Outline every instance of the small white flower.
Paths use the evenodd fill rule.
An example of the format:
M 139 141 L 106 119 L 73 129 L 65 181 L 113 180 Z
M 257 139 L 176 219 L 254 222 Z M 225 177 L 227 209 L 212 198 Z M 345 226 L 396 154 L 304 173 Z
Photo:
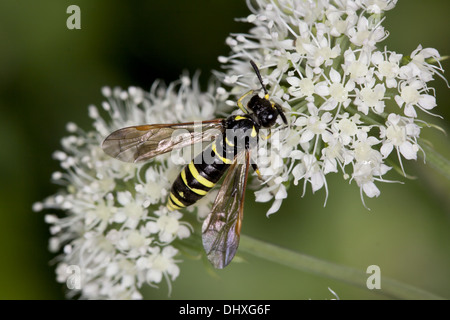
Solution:
M 409 117 L 416 118 L 417 114 L 415 107 L 419 108 L 423 111 L 427 112 L 432 109 L 436 106 L 436 100 L 434 96 L 426 93 L 426 90 L 423 86 L 421 81 L 416 80 L 409 83 L 405 82 L 401 83 L 400 88 L 400 95 L 395 95 L 395 100 L 400 107 L 404 107 L 404 111 L 405 115 Z
M 363 1 L 358 1 L 356 2 L 361 2 L 362 7 L 366 9 L 369 13 L 381 14 L 385 11 L 392 9 L 396 4 L 398 0 L 361 0 Z
M 328 97 L 325 103 L 321 106 L 321 110 L 332 110 L 341 105 L 347 107 L 351 101 L 349 97 L 349 93 L 354 89 L 355 85 L 354 81 L 346 81 L 345 77 L 342 77 L 340 73 L 335 70 L 332 67 L 329 73 L 329 78 L 330 82 L 321 82 L 323 84 L 317 92 L 317 94 L 325 98 Z M 319 88 L 319 84 L 317 87 Z
M 373 21 L 371 21 L 365 17 L 360 17 L 356 26 L 352 28 L 348 31 L 348 35 L 351 42 L 358 47 L 362 47 L 367 50 L 371 50 L 375 49 L 375 44 L 385 39 L 387 35 L 382 26 L 378 24 L 373 26 Z
M 354 104 L 358 106 L 358 111 L 359 111 L 366 115 L 368 114 L 370 108 L 375 114 L 380 114 L 384 112 L 385 104 L 383 100 L 385 97 L 386 88 L 384 84 L 377 84 L 372 88 L 373 82 L 366 85 L 362 88 L 360 90 L 356 89 L 357 94 L 357 98 L 354 100 Z
M 176 261 L 172 258 L 179 252 L 173 246 L 167 246 L 162 249 L 156 247 L 149 259 L 149 269 L 146 276 L 146 280 L 151 283 L 157 283 L 161 282 L 163 276 L 166 276 L 168 280 L 173 281 L 177 278 L 180 272 L 179 268 L 176 264 Z
M 359 115 L 355 115 L 349 118 L 347 114 L 346 114 L 337 122 L 336 123 L 335 127 L 338 131 L 338 135 L 340 139 L 344 145 L 348 145 L 353 141 L 359 130 L 358 128 L 358 124 L 361 123 Z
M 283 200 L 287 197 L 287 192 L 286 188 L 282 183 L 282 181 L 275 181 L 271 180 L 266 184 L 268 185 L 259 190 L 255 192 L 255 202 L 267 202 L 274 199 L 272 205 L 267 212 L 267 216 L 268 216 L 278 211 L 281 205 Z
M 326 67 L 331 65 L 333 61 L 336 57 L 340 55 L 341 51 L 340 46 L 336 45 L 332 48 L 330 47 L 329 40 L 325 37 L 319 31 L 318 34 L 319 36 L 310 43 L 303 43 L 303 48 L 305 52 L 308 65 L 314 69 L 314 73 L 320 73 L 321 67 L 322 65 Z M 325 27 L 321 23 L 318 28 Z
M 380 127 L 380 135 L 383 140 L 384 138 L 383 144 L 380 151 L 385 159 L 391 153 L 394 148 L 397 150 L 398 156 L 402 169 L 403 169 L 400 153 L 406 160 L 416 160 L 419 149 L 417 142 L 420 132 L 420 127 L 414 123 L 411 119 L 394 114 L 390 114 L 386 122 L 386 127 Z
M 159 240 L 164 243 L 168 243 L 173 241 L 177 237 L 181 239 L 185 238 L 190 236 L 190 229 L 187 224 L 184 224 L 179 221 L 183 215 L 179 212 L 175 211 L 168 211 L 168 209 L 162 206 L 159 210 L 155 211 L 155 215 L 159 217 L 150 219 L 153 221 L 147 222 L 146 227 L 152 234 L 157 233 L 159 234 Z
M 299 142 L 304 143 L 311 141 L 314 137 L 319 136 L 325 133 L 329 123 L 332 119 L 331 113 L 327 112 L 323 113 L 322 116 L 319 116 L 319 111 L 314 105 L 309 105 L 311 116 L 301 116 L 294 122 L 294 126 L 299 127 L 299 133 L 301 134 Z
M 315 85 L 314 75 L 312 70 L 310 66 L 306 66 L 305 73 L 305 77 L 301 78 L 294 76 L 290 76 L 285 79 L 291 85 L 289 89 L 289 94 L 296 98 L 304 98 L 308 101 L 313 102 L 314 96 L 313 96 L 316 90 Z
M 139 223 L 141 221 L 146 219 L 147 211 L 143 205 L 143 199 L 138 196 L 133 196 L 130 191 L 126 191 L 122 192 L 117 192 L 117 201 L 121 206 L 117 208 L 114 217 L 114 221 L 118 223 L 123 223 L 127 227 L 131 228 L 135 228 Z
M 373 173 L 373 165 L 369 162 L 357 162 L 354 167 L 354 172 L 352 177 L 356 182 L 364 194 L 370 198 L 377 197 L 381 194 L 374 182 Z M 364 202 L 362 194 L 361 195 L 361 198 Z
M 371 59 L 372 63 L 377 67 L 375 73 L 380 80 L 385 80 L 386 86 L 388 88 L 393 88 L 397 86 L 397 77 L 400 71 L 400 67 L 399 65 L 402 57 L 403 56 L 392 51 L 387 59 L 387 52 L 381 52 L 377 51 L 372 54 Z
M 436 49 L 432 48 L 425 48 L 424 50 L 420 44 L 410 55 L 411 61 L 407 65 L 403 66 L 400 71 L 405 79 L 418 78 L 425 82 L 433 81 L 433 76 L 436 74 L 440 76 L 439 72 L 443 72 L 442 68 L 438 63 L 438 66 L 432 64 L 426 61 L 431 59 L 439 63 L 440 55 Z
M 357 60 L 354 50 L 348 49 L 344 54 L 345 61 L 342 67 L 344 68 L 345 74 L 349 75 L 351 80 L 357 83 L 357 84 L 361 84 L 366 82 L 371 79 L 371 74 L 369 68 L 369 59 L 368 55 L 363 52 L 360 53 Z

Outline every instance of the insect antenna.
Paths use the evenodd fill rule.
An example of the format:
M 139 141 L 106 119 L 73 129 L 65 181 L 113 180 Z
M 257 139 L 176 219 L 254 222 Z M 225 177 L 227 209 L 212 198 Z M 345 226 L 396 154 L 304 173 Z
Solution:
M 265 94 L 266 96 L 268 93 L 268 92 L 265 86 L 264 86 L 260 72 L 257 66 L 256 65 L 253 60 L 250 60 L 250 63 L 252 66 L 261 84 Z

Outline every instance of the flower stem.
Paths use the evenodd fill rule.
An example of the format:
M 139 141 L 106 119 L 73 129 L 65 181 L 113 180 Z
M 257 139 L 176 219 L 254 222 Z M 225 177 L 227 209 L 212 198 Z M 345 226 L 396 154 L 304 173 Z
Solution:
M 443 156 L 439 153 L 431 146 L 429 144 L 422 140 L 420 144 L 421 147 L 425 153 L 425 156 L 422 152 L 418 154 L 429 164 L 436 170 L 449 180 L 450 180 L 450 161 Z
M 241 235 L 241 241 L 240 248 L 241 252 L 245 252 L 264 259 L 299 270 L 312 273 L 348 283 L 358 287 L 367 289 L 366 282 L 370 275 L 360 270 L 322 260 L 255 239 L 249 236 Z M 381 278 L 381 289 L 376 291 L 393 298 L 404 299 L 444 299 L 436 295 L 383 276 Z

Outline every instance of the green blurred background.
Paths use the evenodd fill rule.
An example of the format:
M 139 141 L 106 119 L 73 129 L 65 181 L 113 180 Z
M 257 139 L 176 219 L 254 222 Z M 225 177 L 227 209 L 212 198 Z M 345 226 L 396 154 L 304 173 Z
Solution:
M 48 227 L 43 221 L 44 214 L 30 211 L 32 204 L 57 191 L 57 186 L 50 184 L 50 174 L 59 169 L 58 163 L 51 158 L 52 151 L 60 149 L 60 140 L 65 134 L 66 122 L 75 122 L 85 129 L 91 128 L 86 108 L 90 104 L 100 105 L 102 98 L 100 92 L 101 86 L 140 86 L 148 90 L 157 77 L 167 82 L 177 79 L 183 70 L 202 70 L 202 78 L 205 83 L 211 70 L 220 68 L 217 57 L 229 53 L 224 41 L 230 32 L 246 32 L 248 25 L 234 21 L 235 17 L 247 16 L 248 12 L 244 1 L 208 0 L 108 1 L 104 0 L 64 1 L 2 0 L 0 4 L 0 189 L 0 299 L 64 299 L 64 286 L 55 282 L 54 267 L 48 262 L 54 257 L 47 251 Z M 370 211 L 363 208 L 357 187 L 344 182 L 340 175 L 330 176 L 328 183 L 330 193 L 327 206 L 323 208 L 324 190 L 312 195 L 310 189 L 302 199 L 300 188 L 291 188 L 289 197 L 278 213 L 266 218 L 267 204 L 256 204 L 250 192 L 247 198 L 243 232 L 248 235 L 320 258 L 364 270 L 372 263 L 380 266 L 382 275 L 396 279 L 450 299 L 450 182 L 420 162 L 406 164 L 407 172 L 418 177 L 403 184 L 378 184 L 382 195 L 377 199 L 365 199 Z M 297 271 L 245 255 L 245 263 L 236 263 L 212 277 L 205 269 L 202 261 L 183 258 L 180 277 L 173 284 L 171 299 L 330 299 L 329 286 L 343 299 L 379 299 L 385 297 L 377 293 L 307 273 Z M 397 8 L 388 13 L 384 26 L 392 33 L 385 43 L 390 50 L 408 54 L 420 44 L 438 49 L 442 55 L 449 55 L 450 4 L 448 0 L 400 0 Z M 431 120 L 449 130 L 450 108 L 450 91 L 441 79 L 434 82 L 439 107 L 434 110 L 446 118 Z M 422 132 L 450 160 L 449 138 L 432 128 Z M 81 7 L 81 30 L 67 30 L 66 25 L 66 9 L 71 3 Z M 144 291 L 147 298 L 167 299 L 168 287 L 163 283 L 158 290 L 150 288 Z M 404 179 L 396 174 L 390 174 L 392 180 Z M 444 69 L 450 69 L 449 60 L 443 62 Z

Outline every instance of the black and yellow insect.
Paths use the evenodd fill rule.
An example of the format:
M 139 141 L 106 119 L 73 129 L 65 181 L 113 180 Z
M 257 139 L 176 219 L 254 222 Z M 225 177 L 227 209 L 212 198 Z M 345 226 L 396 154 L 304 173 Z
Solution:
M 243 99 L 255 91 L 250 90 L 237 101 L 237 105 L 245 113 L 241 115 L 234 115 L 227 118 L 192 123 L 143 125 L 123 128 L 112 133 L 103 141 L 102 146 L 105 153 L 117 159 L 127 162 L 139 162 L 148 160 L 158 155 L 199 142 L 213 141 L 182 170 L 172 186 L 167 205 L 170 210 L 175 210 L 190 206 L 208 193 L 228 170 L 210 213 L 203 223 L 202 230 L 203 245 L 209 260 L 215 268 L 223 268 L 231 262 L 238 248 L 243 215 L 244 198 L 250 164 L 259 175 L 257 165 L 250 162 L 250 153 L 253 147 L 257 145 L 260 128 L 271 128 L 279 115 L 286 124 L 287 120 L 279 105 L 269 100 L 269 95 L 264 85 L 259 71 L 255 63 L 250 61 L 264 91 L 264 98 L 255 93 L 244 108 Z

